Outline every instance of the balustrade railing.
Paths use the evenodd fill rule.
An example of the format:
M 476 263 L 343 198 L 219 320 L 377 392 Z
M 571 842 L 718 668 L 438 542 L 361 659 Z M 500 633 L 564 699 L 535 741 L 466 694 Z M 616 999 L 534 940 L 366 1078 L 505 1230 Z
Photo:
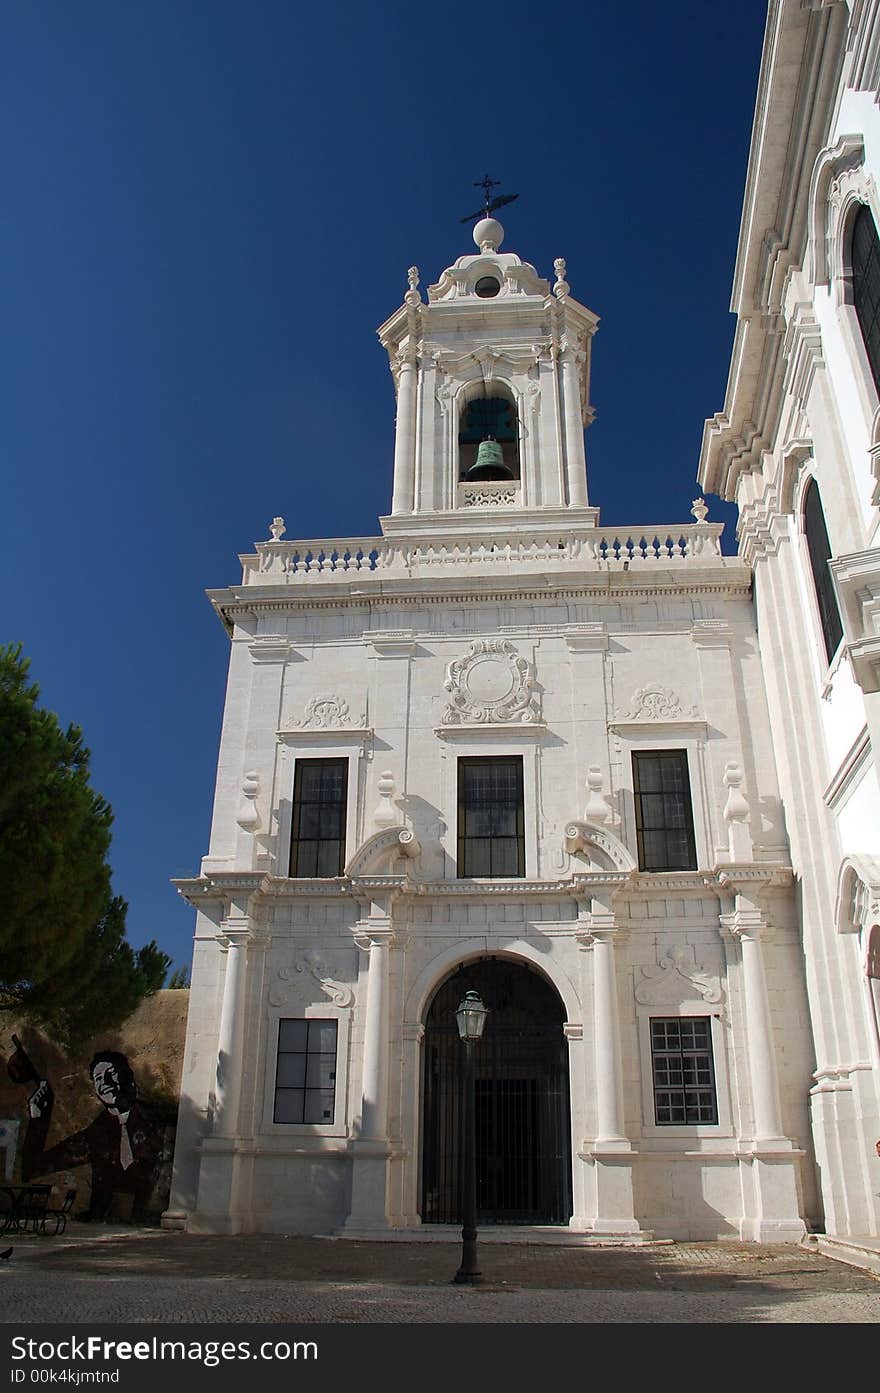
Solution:
M 434 540 L 382 537 L 293 541 L 275 540 L 257 543 L 256 555 L 242 557 L 245 584 L 335 581 L 378 572 L 414 577 L 439 570 L 495 569 L 516 571 L 650 568 L 660 565 L 706 564 L 722 557 L 720 539 L 724 524 L 699 523 L 674 527 L 623 528 L 603 527 L 572 532 L 520 534 L 506 541 L 477 538 L 442 537 Z

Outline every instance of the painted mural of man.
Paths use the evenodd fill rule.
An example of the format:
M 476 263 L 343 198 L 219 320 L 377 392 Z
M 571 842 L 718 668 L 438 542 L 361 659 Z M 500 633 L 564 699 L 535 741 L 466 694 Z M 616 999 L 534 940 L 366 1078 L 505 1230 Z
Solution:
M 29 1120 L 22 1151 L 22 1177 L 26 1181 L 54 1172 L 91 1164 L 91 1204 L 85 1217 L 94 1220 L 107 1220 L 115 1193 L 132 1194 L 132 1222 L 140 1222 L 146 1217 L 148 1202 L 155 1182 L 163 1134 L 137 1100 L 137 1085 L 125 1054 L 108 1050 L 97 1052 L 88 1066 L 94 1089 L 103 1109 L 88 1126 L 47 1149 L 46 1144 L 55 1096 L 48 1079 L 41 1079 L 28 1100 Z

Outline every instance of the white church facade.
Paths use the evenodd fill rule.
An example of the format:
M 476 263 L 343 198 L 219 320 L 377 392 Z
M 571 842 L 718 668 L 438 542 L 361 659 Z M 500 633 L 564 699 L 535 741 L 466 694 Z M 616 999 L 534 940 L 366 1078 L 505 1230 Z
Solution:
M 739 556 L 725 555 L 701 498 L 689 523 L 605 528 L 588 498 L 584 442 L 596 317 L 573 297 L 560 259 L 551 282 L 510 251 L 494 218 L 475 227 L 476 254 L 460 256 L 423 295 L 415 267 L 401 305 L 380 329 L 398 395 L 391 510 L 374 538 L 288 540 L 280 517 L 243 563 L 241 583 L 210 594 L 232 644 L 210 848 L 197 877 L 176 883 L 198 914 L 172 1201 L 163 1223 L 197 1232 L 383 1234 L 458 1221 L 463 1057 L 453 1013 L 466 990 L 478 990 L 490 1013 L 475 1064 L 479 1224 L 557 1226 L 587 1235 L 797 1241 L 809 1231 L 867 1235 L 880 1231 L 878 980 L 880 974 L 878 794 L 872 751 L 880 699 L 878 381 L 854 289 L 852 227 L 878 234 L 880 32 L 872 6 L 771 4 L 735 289 L 739 328 L 725 411 L 706 425 L 700 484 L 740 504 Z M 800 140 L 794 162 L 780 131 Z

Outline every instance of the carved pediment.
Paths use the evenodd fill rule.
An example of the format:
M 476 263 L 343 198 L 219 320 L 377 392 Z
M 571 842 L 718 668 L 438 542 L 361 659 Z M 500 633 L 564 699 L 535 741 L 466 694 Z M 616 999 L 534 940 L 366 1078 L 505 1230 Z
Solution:
M 442 718 L 442 725 L 519 723 L 528 724 L 540 721 L 540 706 L 533 691 L 534 677 L 532 664 L 518 654 L 510 641 L 501 639 L 480 639 L 471 643 L 466 655 L 449 663 L 444 688 L 450 697 Z
M 413 859 L 420 857 L 421 846 L 411 829 L 401 826 L 394 826 L 380 831 L 369 837 L 353 855 L 345 868 L 345 874 L 352 879 L 389 873 L 395 862 L 402 857 Z
M 611 870 L 628 873 L 637 870 L 636 862 L 627 848 L 607 827 L 601 827 L 587 821 L 574 821 L 566 825 L 564 840 L 565 850 L 573 855 L 579 855 L 589 863 L 591 871 Z
M 850 854 L 844 860 L 839 873 L 835 918 L 837 933 L 856 933 L 880 920 L 880 858 L 869 854 Z

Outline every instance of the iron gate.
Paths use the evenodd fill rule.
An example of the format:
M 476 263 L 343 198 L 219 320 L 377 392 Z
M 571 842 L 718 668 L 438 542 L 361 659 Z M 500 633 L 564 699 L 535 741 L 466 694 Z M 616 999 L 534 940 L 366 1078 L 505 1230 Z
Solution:
M 563 1035 L 564 1009 L 554 989 L 529 965 L 488 957 L 465 965 L 443 983 L 434 996 L 427 1018 L 424 1045 L 424 1094 L 422 1220 L 427 1223 L 454 1223 L 460 1221 L 460 1170 L 462 1146 L 464 1050 L 456 1030 L 455 1011 L 466 990 L 477 990 L 490 1011 L 482 1040 L 475 1050 L 475 1092 L 478 1224 L 566 1223 L 571 1216 L 571 1169 L 567 1041 Z

